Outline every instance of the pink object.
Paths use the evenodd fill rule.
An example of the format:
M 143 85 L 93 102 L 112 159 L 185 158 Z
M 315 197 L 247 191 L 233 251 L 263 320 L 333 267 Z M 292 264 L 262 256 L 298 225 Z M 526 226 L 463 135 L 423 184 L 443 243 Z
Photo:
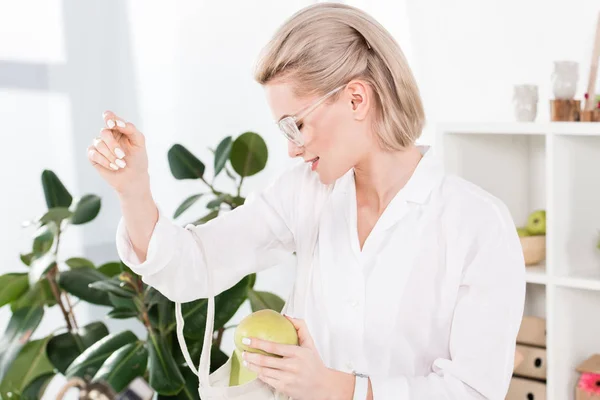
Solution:
M 583 373 L 579 379 L 578 388 L 589 394 L 600 394 L 600 374 L 588 373 Z

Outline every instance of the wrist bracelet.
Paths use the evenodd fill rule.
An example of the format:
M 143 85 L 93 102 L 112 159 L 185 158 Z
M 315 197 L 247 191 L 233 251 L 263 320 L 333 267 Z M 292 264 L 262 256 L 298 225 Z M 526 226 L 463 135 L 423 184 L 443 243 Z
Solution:
M 369 378 L 367 375 L 359 373 L 353 371 L 352 373 L 355 377 L 355 382 L 353 400 L 366 400 L 368 393 L 368 384 Z

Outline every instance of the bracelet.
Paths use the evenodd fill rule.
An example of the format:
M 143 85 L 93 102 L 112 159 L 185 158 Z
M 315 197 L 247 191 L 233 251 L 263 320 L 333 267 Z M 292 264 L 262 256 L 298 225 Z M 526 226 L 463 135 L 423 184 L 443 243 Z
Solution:
M 355 376 L 355 380 L 354 393 L 353 400 L 366 400 L 368 393 L 368 376 L 364 374 L 358 373 L 355 371 L 351 372 Z

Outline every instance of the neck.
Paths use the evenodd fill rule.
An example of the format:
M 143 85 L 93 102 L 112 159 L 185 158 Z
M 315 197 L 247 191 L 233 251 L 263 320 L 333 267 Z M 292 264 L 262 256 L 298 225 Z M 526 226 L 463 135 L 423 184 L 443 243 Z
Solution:
M 372 207 L 380 213 L 384 210 L 399 190 L 403 188 L 410 178 L 422 157 L 418 148 L 414 144 L 412 146 L 401 151 L 389 151 L 379 150 L 374 152 L 370 152 L 368 157 L 362 160 L 354 167 L 356 190 L 357 198 L 358 202 L 364 206 Z

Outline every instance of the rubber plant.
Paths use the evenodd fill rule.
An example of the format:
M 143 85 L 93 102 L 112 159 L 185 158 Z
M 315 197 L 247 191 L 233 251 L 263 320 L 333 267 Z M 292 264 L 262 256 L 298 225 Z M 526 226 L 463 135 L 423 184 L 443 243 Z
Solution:
M 122 391 L 135 377 L 142 376 L 158 394 L 158 399 L 199 399 L 197 378 L 185 364 L 175 333 L 174 303 L 145 283 L 119 260 L 98 265 L 86 258 L 65 254 L 61 241 L 65 231 L 93 221 L 100 214 L 101 198 L 91 193 L 74 199 L 53 170 L 43 170 L 41 178 L 47 209 L 43 214 L 23 224 L 33 230 L 31 251 L 20 255 L 21 269 L 0 276 L 0 307 L 9 307 L 12 314 L 6 330 L 0 340 L 0 399 L 40 399 L 56 374 L 62 374 L 68 379 L 81 378 L 88 382 L 108 383 L 116 392 Z M 268 154 L 265 142 L 257 133 L 247 132 L 234 139 L 227 137 L 221 141 L 214 152 L 214 172 L 211 184 L 206 178 L 204 164 L 182 145 L 176 144 L 168 152 L 169 167 L 176 179 L 197 179 L 209 188 L 209 193 L 199 193 L 187 198 L 175 212 L 174 218 L 178 218 L 203 196 L 213 196 L 206 205 L 208 213 L 193 222 L 200 225 L 244 203 L 241 190 L 244 179 L 261 171 L 266 165 Z M 219 368 L 229 357 L 220 349 L 223 333 L 234 325 L 225 326 L 244 302 L 249 301 L 253 311 L 265 308 L 281 311 L 284 301 L 273 293 L 254 290 L 255 274 L 250 274 L 226 291 L 217 296 L 211 369 Z M 193 359 L 199 360 L 206 321 L 207 299 L 199 299 L 182 305 L 185 322 L 184 334 Z M 95 321 L 82 326 L 78 325 L 75 309 L 82 301 L 107 308 L 106 319 L 137 319 L 145 328 L 145 337 L 138 337 L 129 329 L 111 333 L 103 321 Z M 31 339 L 50 308 L 59 308 L 62 320 L 52 321 L 56 328 L 46 336 L 35 340 Z M 223 169 L 235 183 L 235 193 L 216 190 L 214 180 Z

